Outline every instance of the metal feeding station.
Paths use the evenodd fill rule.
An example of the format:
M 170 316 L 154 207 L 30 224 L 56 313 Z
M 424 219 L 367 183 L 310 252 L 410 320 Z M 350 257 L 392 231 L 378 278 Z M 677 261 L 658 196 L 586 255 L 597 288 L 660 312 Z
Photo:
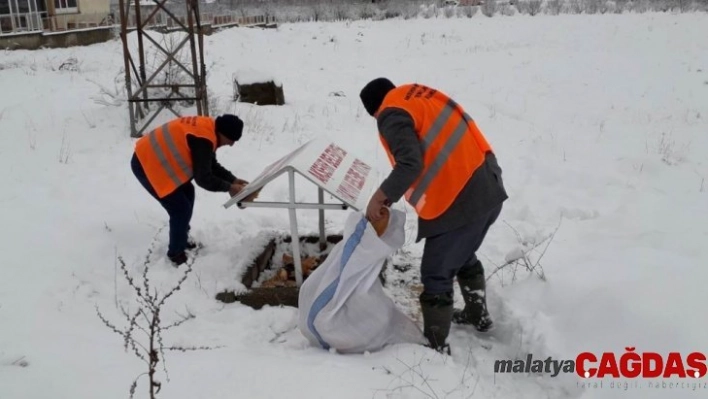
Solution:
M 296 283 L 299 288 L 302 284 L 303 278 L 296 209 L 319 210 L 319 241 L 321 249 L 326 248 L 325 221 L 325 210 L 346 210 L 350 208 L 359 211 L 365 208 L 368 201 L 368 196 L 375 187 L 370 173 L 373 168 L 329 139 L 314 139 L 265 168 L 262 173 L 251 182 L 239 193 L 224 204 L 225 209 L 237 204 L 239 208 L 255 207 L 288 209 L 290 221 L 291 243 L 295 267 Z M 268 183 L 285 174 L 288 176 L 288 202 L 279 202 L 255 201 L 255 197 Z M 302 176 L 318 188 L 318 202 L 314 203 L 298 202 L 296 198 L 296 175 Z M 324 192 L 326 192 L 338 199 L 341 203 L 324 203 Z

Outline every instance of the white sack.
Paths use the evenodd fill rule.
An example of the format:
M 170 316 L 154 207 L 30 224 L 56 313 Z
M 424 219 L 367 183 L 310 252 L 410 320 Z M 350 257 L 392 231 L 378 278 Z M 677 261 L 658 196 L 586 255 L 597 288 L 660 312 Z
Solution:
M 427 342 L 418 326 L 396 307 L 395 303 L 385 294 L 379 275 L 385 260 L 405 243 L 405 213 L 391 209 L 389 224 L 384 234 L 380 238 L 362 213 L 354 212 L 347 218 L 342 241 L 333 248 L 324 262 L 304 281 L 299 293 L 299 327 L 304 336 L 312 343 L 325 349 L 333 348 L 342 353 L 359 353 L 378 350 L 387 345 L 399 343 L 412 343 L 423 344 Z

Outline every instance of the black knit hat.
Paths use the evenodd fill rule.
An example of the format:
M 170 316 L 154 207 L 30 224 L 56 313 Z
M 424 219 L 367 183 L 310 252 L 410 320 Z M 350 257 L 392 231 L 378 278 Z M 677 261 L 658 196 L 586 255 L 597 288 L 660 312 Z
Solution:
M 243 121 L 235 115 L 229 114 L 224 114 L 224 115 L 217 117 L 215 121 L 216 132 L 221 134 L 233 141 L 237 141 L 241 138 L 243 127 Z
M 360 92 L 360 98 L 367 112 L 372 116 L 374 115 L 381 105 L 386 95 L 396 87 L 388 78 L 377 78 L 368 83 Z

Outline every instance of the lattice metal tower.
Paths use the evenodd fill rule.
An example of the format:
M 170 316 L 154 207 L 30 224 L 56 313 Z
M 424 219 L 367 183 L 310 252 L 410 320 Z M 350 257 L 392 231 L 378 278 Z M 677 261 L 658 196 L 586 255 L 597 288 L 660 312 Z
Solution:
M 181 116 L 174 105 L 178 102 L 195 103 L 198 115 L 209 116 L 206 82 L 206 69 L 204 60 L 203 31 L 200 19 L 198 0 L 177 0 L 185 2 L 186 12 L 185 16 L 179 16 L 166 6 L 169 0 L 120 0 L 121 36 L 124 57 L 125 81 L 128 97 L 131 126 L 131 137 L 141 137 L 146 129 L 162 111 L 169 110 L 177 117 Z M 146 31 L 150 29 L 161 29 L 165 32 L 182 32 L 187 33 L 183 37 L 169 43 L 160 43 Z M 137 40 L 137 49 L 130 44 L 128 35 L 135 32 Z M 180 79 L 170 79 L 170 74 L 180 74 Z M 155 62 L 158 66 L 152 65 L 147 65 L 148 62 Z M 147 48 L 154 51 L 150 54 L 146 53 Z

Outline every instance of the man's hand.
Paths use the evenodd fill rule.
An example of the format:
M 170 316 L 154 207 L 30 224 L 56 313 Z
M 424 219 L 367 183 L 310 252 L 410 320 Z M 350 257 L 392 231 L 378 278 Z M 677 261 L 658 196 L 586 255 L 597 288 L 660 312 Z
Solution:
M 245 184 L 235 182 L 231 184 L 229 191 L 230 196 L 232 197 L 236 195 L 241 191 L 242 191 L 245 186 Z
M 366 212 L 367 219 L 371 222 L 376 222 L 382 219 L 385 216 L 384 209 L 391 204 L 390 203 L 384 193 L 379 188 L 374 194 L 370 200 L 367 207 Z
M 248 181 L 237 178 L 234 180 L 233 184 L 237 184 L 235 183 L 242 184 L 244 186 L 249 184 L 249 182 Z

